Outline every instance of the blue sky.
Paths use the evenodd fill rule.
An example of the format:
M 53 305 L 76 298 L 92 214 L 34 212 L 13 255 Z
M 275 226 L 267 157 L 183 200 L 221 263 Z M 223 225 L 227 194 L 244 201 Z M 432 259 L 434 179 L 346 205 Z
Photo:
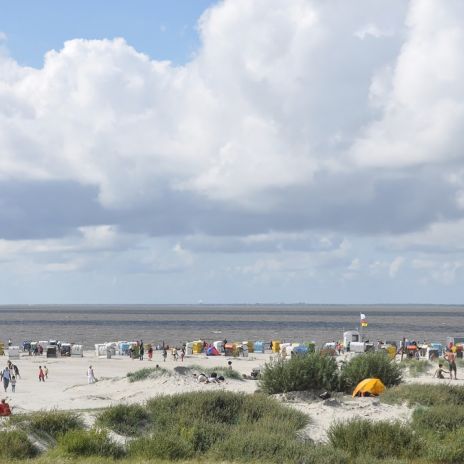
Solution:
M 124 0 L 112 0 L 111 2 L 84 0 L 74 4 L 57 0 L 48 0 L 44 3 L 33 0 L 23 0 L 15 2 L 1 0 L 0 30 L 8 36 L 8 47 L 12 56 L 22 65 L 42 67 L 44 54 L 51 49 L 60 50 L 65 41 L 74 38 L 97 39 L 123 37 L 138 50 L 158 59 L 182 63 L 188 60 L 198 47 L 198 35 L 196 29 L 196 22 L 204 10 L 214 2 L 210 0 L 172 0 L 168 1 L 156 0 L 138 0 L 131 2 Z
M 388 0 L 370 1 L 269 0 L 89 2 L 38 1 L 0 2 L 0 303 L 260 303 L 273 302 L 342 303 L 461 303 L 464 278 L 464 141 L 461 130 L 464 123 L 464 4 L 459 0 Z

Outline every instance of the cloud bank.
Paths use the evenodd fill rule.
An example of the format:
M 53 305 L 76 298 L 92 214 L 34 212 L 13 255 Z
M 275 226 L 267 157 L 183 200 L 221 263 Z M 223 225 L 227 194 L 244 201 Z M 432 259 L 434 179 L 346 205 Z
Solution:
M 459 0 L 325 2 L 306 0 L 225 0 L 207 10 L 197 23 L 202 45 L 189 62 L 179 66 L 140 54 L 122 38 L 110 40 L 68 40 L 61 50 L 48 52 L 40 69 L 22 67 L 7 53 L 7 44 L 0 49 L 0 224 L 3 238 L 16 253 L 14 263 L 38 263 L 48 272 L 99 269 L 107 276 L 109 267 L 121 273 L 206 272 L 197 261 L 205 258 L 218 276 L 237 274 L 234 286 L 241 291 L 250 272 L 266 279 L 284 275 L 289 283 L 283 299 L 292 300 L 292 292 L 305 298 L 304 287 L 320 270 L 324 281 L 344 283 L 380 273 L 385 279 L 398 281 L 402 274 L 411 282 L 424 283 L 428 279 L 449 285 L 461 279 L 462 247 L 453 266 L 443 257 L 446 244 L 436 230 L 462 227 L 464 212 L 464 54 L 464 7 Z M 89 256 L 81 231 L 111 230 L 119 237 L 104 251 L 106 262 Z M 74 243 L 71 248 L 40 259 L 28 248 L 13 245 L 32 242 Z M 418 258 L 444 267 L 444 279 L 436 268 L 428 274 Z M 141 258 L 140 249 L 151 250 L 155 264 Z M 245 291 L 247 298 L 263 299 L 265 286 L 261 292 Z M 301 280 L 297 292 L 290 282 Z

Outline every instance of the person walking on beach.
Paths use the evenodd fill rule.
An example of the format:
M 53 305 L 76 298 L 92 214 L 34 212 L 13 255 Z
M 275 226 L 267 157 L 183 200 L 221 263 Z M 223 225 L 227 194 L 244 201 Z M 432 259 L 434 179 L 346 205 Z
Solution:
M 3 384 L 4 390 L 6 393 L 11 379 L 11 372 L 7 365 L 3 371 L 2 370 L 1 376 Z
M 45 377 L 44 372 L 41 365 L 40 367 L 39 365 L 39 371 L 38 375 L 39 381 L 40 383 L 40 381 L 45 382 Z
M 163 352 L 162 354 L 164 362 L 166 362 L 167 355 L 167 351 L 166 348 L 163 348 Z
M 95 377 L 93 367 L 90 365 L 87 372 L 88 382 L 88 384 L 92 384 L 96 382 Z
M 18 369 L 17 365 L 13 364 L 14 375 L 18 378 L 21 378 L 19 371 L 19 367 Z
M 139 350 L 139 358 L 142 362 L 144 355 L 144 347 L 143 340 L 141 340 Z
M 184 361 L 185 353 L 185 347 L 182 347 L 181 352 L 181 357 L 180 355 L 181 361 L 182 362 Z
M 48 372 L 49 372 L 47 367 L 44 365 L 44 374 L 46 379 L 48 379 Z
M 453 371 L 454 373 L 454 379 L 457 380 L 457 371 L 456 356 L 456 352 L 454 351 L 450 351 L 446 353 L 445 352 L 444 358 L 448 361 L 449 367 L 450 379 L 453 379 Z
M 148 357 L 149 361 L 152 361 L 153 353 L 153 348 L 151 344 L 150 344 L 148 348 L 147 354 L 148 352 Z
M 17 376 L 13 375 L 11 381 L 12 393 L 15 393 L 16 381 L 17 383 L 16 378 L 16 377 Z

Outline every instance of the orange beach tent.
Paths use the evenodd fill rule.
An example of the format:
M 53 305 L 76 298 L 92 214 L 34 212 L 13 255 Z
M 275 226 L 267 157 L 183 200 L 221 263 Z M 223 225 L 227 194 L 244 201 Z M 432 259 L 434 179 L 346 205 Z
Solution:
M 360 382 L 356 387 L 353 392 L 352 397 L 354 397 L 358 395 L 363 396 L 363 394 L 368 393 L 373 396 L 377 396 L 385 390 L 385 386 L 380 379 L 372 378 L 368 378 Z

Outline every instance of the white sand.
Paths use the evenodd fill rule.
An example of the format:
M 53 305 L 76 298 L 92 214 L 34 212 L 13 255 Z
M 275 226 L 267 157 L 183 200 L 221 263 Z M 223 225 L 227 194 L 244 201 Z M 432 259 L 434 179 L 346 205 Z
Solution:
M 221 384 L 200 384 L 190 375 L 181 375 L 174 373 L 173 369 L 177 366 L 199 365 L 205 368 L 214 366 L 227 367 L 227 361 L 232 360 L 233 368 L 243 374 L 249 375 L 253 368 L 262 366 L 269 358 L 269 354 L 252 354 L 247 358 L 237 358 L 194 356 L 186 357 L 184 363 L 173 361 L 170 355 L 164 363 L 160 352 L 156 352 L 153 361 L 140 361 L 117 356 L 110 359 L 96 357 L 93 352 L 85 352 L 84 358 L 65 358 L 49 359 L 38 357 L 21 356 L 21 360 L 12 360 L 19 367 L 21 376 L 17 383 L 16 393 L 12 393 L 10 387 L 7 393 L 0 396 L 8 401 L 13 408 L 13 413 L 52 409 L 77 410 L 86 411 L 122 403 L 140 403 L 155 396 L 196 391 L 225 390 L 230 391 L 252 393 L 258 388 L 258 382 L 251 380 L 227 380 Z M 412 411 L 405 406 L 393 406 L 381 403 L 377 398 L 352 398 L 345 395 L 339 395 L 328 401 L 307 397 L 302 394 L 278 395 L 278 398 L 310 416 L 311 422 L 305 432 L 311 439 L 324 442 L 329 425 L 335 421 L 344 421 L 355 417 L 373 420 L 395 420 L 408 421 Z M 148 367 L 155 367 L 156 363 L 170 371 L 171 375 L 153 379 L 129 383 L 126 377 L 127 373 Z M 428 374 L 413 379 L 406 376 L 406 382 L 464 385 L 464 378 L 456 381 L 433 379 L 433 368 Z M 46 365 L 49 370 L 49 378 L 43 383 L 38 381 L 38 365 Z M 86 382 L 88 365 L 93 365 L 98 382 L 90 385 Z M 6 365 L 7 357 L 0 357 L 0 367 Z

